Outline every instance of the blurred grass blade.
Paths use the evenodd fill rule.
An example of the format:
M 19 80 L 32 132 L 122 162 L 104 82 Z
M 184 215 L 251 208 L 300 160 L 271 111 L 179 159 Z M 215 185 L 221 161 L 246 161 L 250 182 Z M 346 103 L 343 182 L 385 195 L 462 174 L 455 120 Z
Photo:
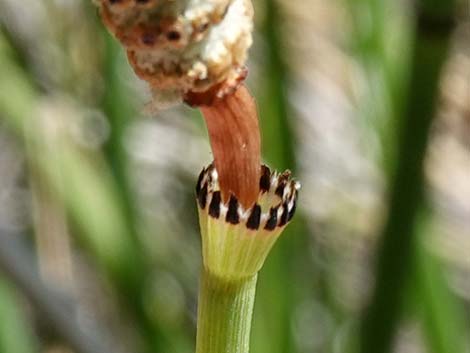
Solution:
M 104 332 L 88 331 L 85 332 L 76 319 L 77 308 L 75 308 L 70 299 L 50 290 L 39 278 L 35 271 L 31 259 L 32 258 L 19 243 L 18 239 L 18 235 L 11 235 L 0 232 L 0 268 L 13 284 L 14 283 L 31 302 L 40 313 L 45 316 L 45 321 L 49 323 L 64 340 L 78 353 L 101 353 L 109 351 L 120 353 L 119 347 L 110 347 L 112 340 L 104 335 Z M 16 353 L 16 350 L 6 350 L 1 352 Z M 3 316 L 2 323 L 8 323 Z
M 118 196 L 121 200 L 133 236 L 136 237 L 136 217 L 134 207 L 135 203 L 129 181 L 128 168 L 128 156 L 123 146 L 125 135 L 130 124 L 137 113 L 131 98 L 132 94 L 123 77 L 123 73 L 128 65 L 122 49 L 114 38 L 108 33 L 103 33 L 105 43 L 106 54 L 103 61 L 104 71 L 105 89 L 103 99 L 101 104 L 110 124 L 110 135 L 104 147 L 104 152 L 113 175 L 120 192 Z
M 403 105 L 405 82 L 409 60 L 410 30 L 409 15 L 407 9 L 408 5 L 391 1 L 373 0 L 346 0 L 346 5 L 351 14 L 352 30 L 349 40 L 353 54 L 360 63 L 361 72 L 367 84 L 362 87 L 358 101 L 357 119 L 375 132 L 379 136 L 380 150 L 379 163 L 389 177 L 396 165 L 396 148 L 397 133 L 400 122 L 400 113 Z
M 385 353 L 390 352 L 395 331 L 402 307 L 402 300 L 406 281 L 413 262 L 415 242 L 413 232 L 417 212 L 422 205 L 424 177 L 423 164 L 431 123 L 435 114 L 438 94 L 438 85 L 442 66 L 447 56 L 450 36 L 453 28 L 454 1 L 443 2 L 442 11 L 437 14 L 431 10 L 435 2 L 422 0 L 417 8 L 416 36 L 411 51 L 412 57 L 409 83 L 405 102 L 404 117 L 399 133 L 398 157 L 396 169 L 392 175 L 389 209 L 377 256 L 376 282 L 370 305 L 365 313 L 360 340 L 360 353 Z
M 93 159 L 86 155 L 63 134 L 47 130 L 44 125 L 46 117 L 39 115 L 40 96 L 35 90 L 26 74 L 13 62 L 11 49 L 0 35 L 0 55 L 2 63 L 0 67 L 0 110 L 2 116 L 14 132 L 25 139 L 25 143 L 30 154 L 30 162 L 47 180 L 51 189 L 61 197 L 72 219 L 78 227 L 80 239 L 91 251 L 113 281 L 121 299 L 127 303 L 125 309 L 132 311 L 138 321 L 140 332 L 147 340 L 148 345 L 159 346 L 160 338 L 145 311 L 141 295 L 146 274 L 144 257 L 139 254 L 139 249 L 132 234 L 123 205 L 118 197 L 119 191 L 106 165 L 99 155 L 95 155 Z M 60 130 L 65 118 L 57 115 L 52 123 Z
M 311 264 L 310 250 L 311 246 L 308 228 L 300 213 L 281 237 L 268 258 L 259 278 L 253 328 L 252 353 L 259 353 L 269 352 L 276 353 L 293 353 L 298 352 L 298 347 L 294 341 L 292 325 L 296 304 L 312 298 L 312 283 L 302 286 L 298 286 L 295 291 L 287 288 L 290 284 L 304 280 L 317 271 Z M 266 64 L 263 68 L 263 80 L 260 85 L 259 99 L 260 123 L 262 134 L 262 145 L 263 157 L 271 167 L 281 170 L 289 169 L 293 171 L 295 176 L 296 168 L 293 121 L 290 116 L 286 82 L 288 77 L 288 71 L 283 60 L 283 45 L 280 30 L 283 21 L 280 5 L 276 0 L 266 0 L 264 4 L 266 10 L 264 22 L 261 29 L 266 42 Z
M 31 329 L 27 323 L 27 320 L 21 308 L 21 304 L 19 300 L 17 300 L 15 292 L 5 280 L 0 275 L 0 352 L 31 353 L 36 352 L 36 346 Z
M 470 347 L 470 335 L 464 316 L 465 308 L 450 290 L 446 280 L 443 265 L 435 256 L 428 251 L 426 244 L 426 239 L 432 231 L 429 222 L 428 214 L 420 218 L 417 228 L 418 243 L 415 260 L 415 275 L 412 288 L 415 292 L 413 298 L 415 299 L 429 353 L 446 353 L 465 352 L 464 347 L 468 350 Z
M 132 71 L 128 64 L 124 51 L 117 41 L 108 33 L 103 33 L 106 51 L 103 64 L 104 68 L 105 89 L 101 106 L 107 117 L 110 124 L 110 135 L 104 147 L 104 154 L 115 184 L 114 195 L 122 206 L 122 212 L 126 221 L 127 236 L 134 240 L 134 245 L 139 254 L 146 254 L 138 235 L 138 231 L 135 196 L 132 191 L 130 177 L 128 172 L 130 167 L 128 154 L 124 147 L 125 138 L 129 127 L 137 115 L 133 94 L 123 72 Z M 148 333 L 152 335 L 153 349 L 169 353 L 178 352 L 180 347 L 187 345 L 192 341 L 186 336 L 179 334 L 179 340 L 172 336 L 171 332 L 159 322 L 159 317 L 151 317 L 156 323 L 147 323 L 154 326 L 153 331 Z M 141 320 L 148 320 L 143 317 L 140 313 Z M 139 292 L 139 285 L 134 289 Z M 170 340 L 178 342 L 173 344 Z M 142 305 L 137 302 L 137 306 Z
M 281 53 L 283 49 L 279 25 L 282 21 L 282 15 L 280 12 L 279 5 L 276 0 L 265 0 L 266 11 L 263 32 L 267 42 L 266 65 L 264 69 L 263 81 L 260 94 L 260 119 L 262 135 L 263 149 L 263 156 L 270 166 L 279 170 L 291 169 L 295 172 L 295 152 L 292 140 L 292 121 L 290 121 L 288 111 L 289 111 L 286 88 L 287 70 L 283 61 Z
M 46 176 L 52 188 L 61 195 L 74 219 L 83 230 L 82 234 L 86 237 L 86 241 L 112 274 L 116 276 L 138 276 L 138 258 L 135 247 L 127 235 L 128 227 L 119 200 L 114 196 L 118 194 L 114 183 L 107 172 L 104 164 L 98 159 L 92 161 L 82 154 L 72 144 L 66 137 L 59 134 L 46 133 L 43 120 L 38 114 L 39 97 L 25 75 L 13 62 L 9 61 L 9 49 L 0 36 L 0 54 L 2 61 L 0 68 L 0 110 L 8 123 L 19 136 L 24 136 L 28 147 L 33 154 L 31 162 Z M 61 122 L 55 121 L 56 127 L 60 127 Z

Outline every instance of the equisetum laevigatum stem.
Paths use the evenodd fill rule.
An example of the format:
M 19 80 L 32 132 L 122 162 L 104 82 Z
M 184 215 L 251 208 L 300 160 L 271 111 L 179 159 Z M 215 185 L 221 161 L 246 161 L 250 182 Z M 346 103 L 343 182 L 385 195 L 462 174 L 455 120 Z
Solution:
M 257 275 L 237 280 L 227 280 L 213 275 L 203 269 L 201 276 L 198 313 L 198 325 L 196 349 L 196 353 L 245 353 L 249 351 L 249 342 L 253 309 L 254 304 Z
M 192 106 L 200 107 L 206 123 L 215 161 L 201 173 L 196 187 L 203 254 L 203 268 L 200 286 L 198 316 L 197 353 L 248 353 L 250 331 L 257 275 L 273 245 L 295 213 L 299 184 L 291 179 L 289 171 L 279 174 L 261 165 L 261 140 L 255 101 L 242 83 L 247 73 L 244 67 L 248 49 L 252 44 L 253 10 L 251 0 L 177 0 L 171 1 L 149 0 L 145 1 L 129 0 L 94 0 L 99 6 L 103 22 L 125 48 L 131 65 L 138 76 L 149 83 L 157 110 L 182 100 Z
M 270 250 L 281 233 L 294 214 L 299 184 L 291 179 L 289 171 L 279 174 L 271 171 L 265 165 L 261 169 L 261 176 L 259 182 L 259 195 L 254 205 L 245 210 L 233 194 L 225 202 L 221 195 L 217 171 L 213 164 L 202 171 L 196 187 L 202 242 L 204 264 L 200 283 L 196 353 L 248 353 L 250 333 L 256 286 L 257 276 Z

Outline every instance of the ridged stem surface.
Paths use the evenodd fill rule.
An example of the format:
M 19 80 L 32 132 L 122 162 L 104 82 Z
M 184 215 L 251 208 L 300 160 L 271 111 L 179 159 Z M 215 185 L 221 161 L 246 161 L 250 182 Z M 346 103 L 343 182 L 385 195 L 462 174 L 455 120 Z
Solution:
M 253 309 L 257 279 L 257 275 L 239 280 L 228 280 L 213 276 L 204 269 L 201 278 L 199 297 L 197 337 L 196 348 L 196 353 L 249 353 L 249 342 Z

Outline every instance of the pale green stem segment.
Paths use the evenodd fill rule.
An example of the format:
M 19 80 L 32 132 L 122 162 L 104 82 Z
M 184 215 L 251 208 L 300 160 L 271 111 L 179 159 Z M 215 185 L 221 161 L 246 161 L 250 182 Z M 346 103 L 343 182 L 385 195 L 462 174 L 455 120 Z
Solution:
M 197 332 L 196 353 L 248 353 L 253 309 L 256 289 L 257 275 L 241 279 L 233 280 L 229 280 L 214 276 L 203 270 L 200 283 Z

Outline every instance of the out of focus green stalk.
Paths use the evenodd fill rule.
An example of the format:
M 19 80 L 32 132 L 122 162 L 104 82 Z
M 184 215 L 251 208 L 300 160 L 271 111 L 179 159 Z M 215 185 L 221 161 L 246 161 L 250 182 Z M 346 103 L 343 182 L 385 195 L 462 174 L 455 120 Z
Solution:
M 430 224 L 430 217 L 433 213 L 421 211 L 421 217 L 417 218 L 416 232 L 418 240 L 414 262 L 414 275 L 411 282 L 411 297 L 417 309 L 417 313 L 421 323 L 429 353 L 446 353 L 463 352 L 470 348 L 470 338 L 464 316 L 463 303 L 461 308 L 459 301 L 449 288 L 445 275 L 445 269 L 441 261 L 428 250 L 428 239 L 433 230 Z
M 131 90 L 127 87 L 123 79 L 121 70 L 125 61 L 122 50 L 118 44 L 109 33 L 103 33 L 105 43 L 106 53 L 103 64 L 104 68 L 105 89 L 103 97 L 102 106 L 105 113 L 111 126 L 110 135 L 104 147 L 104 151 L 115 179 L 120 191 L 119 196 L 122 200 L 124 206 L 128 222 L 135 234 L 135 211 L 132 206 L 135 204 L 130 187 L 128 171 L 128 157 L 123 144 L 125 135 L 130 124 L 134 119 L 136 112 L 134 105 L 131 98 L 132 94 Z
M 398 161 L 392 174 L 389 210 L 377 256 L 376 282 L 370 305 L 365 314 L 360 337 L 360 353 L 386 353 L 391 351 L 393 337 L 400 316 L 405 285 L 412 267 L 416 244 L 413 233 L 417 213 L 423 202 L 423 194 L 424 176 L 423 165 L 430 127 L 435 114 L 438 95 L 438 85 L 442 66 L 447 56 L 450 36 L 453 28 L 454 1 L 428 1 L 424 0 L 417 3 L 416 22 L 416 35 L 411 47 L 411 59 L 410 77 L 404 109 L 404 118 L 400 127 L 397 153 Z
M 442 263 L 437 259 L 426 251 L 423 245 L 417 249 L 416 261 L 415 298 L 420 321 L 422 326 L 426 344 L 430 353 L 443 353 L 466 352 L 470 346 L 469 328 L 465 323 L 464 313 L 465 309 L 448 287 L 448 284 L 444 276 Z
M 0 276 L 0 352 L 23 353 L 32 353 L 36 352 L 33 336 L 30 327 L 26 324 L 27 321 L 20 306 L 20 301 L 16 299 L 16 294 L 9 285 Z
M 371 128 L 378 135 L 380 152 L 377 160 L 388 178 L 396 166 L 396 144 L 398 127 L 400 122 L 400 112 L 403 105 L 405 79 L 408 73 L 410 37 L 410 21 L 407 9 L 408 4 L 378 0 L 345 0 L 350 16 L 352 27 L 349 42 L 353 54 L 360 64 L 361 72 L 366 84 L 362 86 L 358 100 L 357 120 L 366 126 L 366 131 Z
M 26 139 L 36 153 L 31 162 L 38 165 L 39 170 L 44 173 L 49 180 L 51 186 L 58 191 L 65 200 L 69 209 L 72 213 L 74 219 L 82 229 L 88 243 L 111 272 L 115 275 L 135 276 L 139 271 L 135 268 L 140 266 L 135 251 L 135 247 L 128 238 L 125 217 L 123 217 L 121 205 L 114 195 L 118 194 L 114 184 L 101 161 L 91 161 L 74 148 L 65 136 L 58 136 L 55 142 L 57 149 L 53 158 L 43 154 L 41 138 L 43 134 L 37 134 L 40 97 L 25 74 L 11 59 L 11 51 L 7 43 L 0 36 L 0 55 L 2 62 L 0 69 L 0 111 L 2 117 L 15 132 Z M 52 173 L 53 163 L 59 163 L 61 173 Z
M 77 353 L 99 353 L 111 351 L 117 353 L 121 350 L 105 333 L 96 326 L 93 330 L 84 330 L 76 319 L 77 309 L 68 296 L 63 293 L 61 294 L 50 288 L 39 278 L 36 267 L 33 263 L 33 256 L 21 243 L 18 238 L 18 234 L 9 234 L 2 231 L 0 235 L 0 268 L 8 279 L 24 296 L 36 311 L 41 314 L 41 319 L 51 328 Z M 7 353 L 16 352 L 7 350 Z
M 114 180 L 119 191 L 115 196 L 123 206 L 123 212 L 125 216 L 129 237 L 133 240 L 139 254 L 146 254 L 138 234 L 136 203 L 135 196 L 132 191 L 129 170 L 129 156 L 124 147 L 125 138 L 129 127 L 137 115 L 133 93 L 128 83 L 122 73 L 124 69 L 129 69 L 126 57 L 122 48 L 118 43 L 107 31 L 103 35 L 105 43 L 106 53 L 103 64 L 105 87 L 103 98 L 101 104 L 110 124 L 110 135 L 104 147 L 104 155 L 107 161 Z M 171 353 L 188 344 L 189 338 L 181 334 L 177 339 L 170 336 L 175 333 L 158 323 L 158 318 L 152 318 L 154 328 L 152 332 L 154 344 L 154 349 Z M 140 320 L 146 320 L 146 314 L 141 311 Z M 138 285 L 135 289 L 137 293 L 141 289 Z M 175 339 L 176 343 L 169 343 L 170 339 Z M 138 308 L 142 303 L 134 303 Z M 102 32 L 101 22 L 98 26 Z
M 29 159 L 44 176 L 50 185 L 62 198 L 71 217 L 80 230 L 78 234 L 83 236 L 82 240 L 93 253 L 98 261 L 113 280 L 122 300 L 129 304 L 125 307 L 134 314 L 140 327 L 140 332 L 150 346 L 158 346 L 160 342 L 145 311 L 141 295 L 146 273 L 144 262 L 132 237 L 121 201 L 117 196 L 119 192 L 103 161 L 98 157 L 91 159 L 80 151 L 71 141 L 61 134 L 56 135 L 54 141 L 47 141 L 55 145 L 54 156 L 48 155 L 37 129 L 45 127 L 38 126 L 40 97 L 27 76 L 13 61 L 11 49 L 0 35 L 0 55 L 2 63 L 0 67 L 0 109 L 1 116 L 19 136 L 24 137 L 29 148 L 36 153 Z M 54 172 L 58 168 L 60 173 Z
M 297 349 L 292 333 L 293 314 L 296 308 L 295 304 L 311 298 L 313 281 L 310 275 L 317 272 L 310 263 L 310 244 L 309 232 L 300 212 L 288 228 L 272 251 L 259 277 L 258 303 L 255 308 L 253 327 L 253 336 L 257 338 L 252 340 L 252 353 L 296 353 Z M 289 114 L 289 105 L 287 94 L 288 69 L 283 59 L 283 39 L 280 31 L 283 21 L 280 5 L 276 0 L 265 0 L 264 4 L 266 11 L 262 25 L 261 31 L 266 42 L 265 62 L 263 63 L 259 94 L 260 124 L 262 136 L 262 143 L 263 157 L 268 164 L 279 170 L 289 169 L 296 173 L 295 147 L 292 117 Z M 305 280 L 306 277 L 312 280 L 295 289 L 286 290 L 286 286 L 295 282 Z

